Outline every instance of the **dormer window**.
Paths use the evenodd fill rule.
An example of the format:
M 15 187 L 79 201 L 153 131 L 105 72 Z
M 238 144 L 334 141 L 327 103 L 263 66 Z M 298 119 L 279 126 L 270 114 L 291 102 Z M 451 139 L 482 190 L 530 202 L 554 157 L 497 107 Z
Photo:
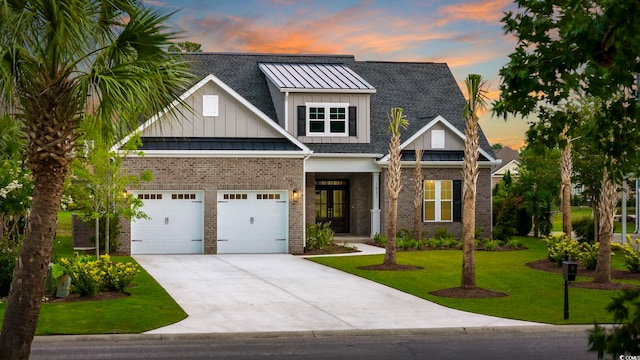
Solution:
M 302 136 L 323 136 L 327 137 L 352 136 L 356 136 L 356 107 L 348 105 L 350 103 L 306 103 L 305 106 L 298 106 L 298 134 Z

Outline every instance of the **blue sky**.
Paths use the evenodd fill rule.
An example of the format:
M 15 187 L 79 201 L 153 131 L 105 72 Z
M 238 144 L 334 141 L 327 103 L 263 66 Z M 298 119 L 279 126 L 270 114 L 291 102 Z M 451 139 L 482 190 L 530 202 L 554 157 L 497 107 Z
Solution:
M 359 60 L 419 61 L 445 62 L 449 65 L 456 80 L 461 84 L 468 73 L 480 73 L 490 84 L 490 98 L 498 98 L 499 70 L 508 60 L 508 55 L 515 47 L 515 39 L 504 34 L 500 21 L 504 11 L 516 9 L 512 0 L 449 1 L 443 0 L 418 1 L 402 0 L 386 1 L 360 0 L 144 0 L 146 4 L 178 12 L 173 16 L 171 25 L 174 29 L 182 31 L 185 40 L 201 43 L 205 52 L 242 52 L 352 54 Z M 502 120 L 487 113 L 481 117 L 481 125 L 490 142 L 518 148 L 523 145 L 527 122 L 521 119 Z

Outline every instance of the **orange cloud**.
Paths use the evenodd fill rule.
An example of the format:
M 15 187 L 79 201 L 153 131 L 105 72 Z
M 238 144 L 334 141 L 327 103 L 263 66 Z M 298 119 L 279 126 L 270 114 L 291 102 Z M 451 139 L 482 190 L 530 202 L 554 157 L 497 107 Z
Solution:
M 513 4 L 513 0 L 483 0 L 472 3 L 462 3 L 443 6 L 439 9 L 439 13 L 445 17 L 439 21 L 439 25 L 444 25 L 454 21 L 462 20 L 489 23 L 497 23 L 503 17 L 503 13 L 509 6 Z

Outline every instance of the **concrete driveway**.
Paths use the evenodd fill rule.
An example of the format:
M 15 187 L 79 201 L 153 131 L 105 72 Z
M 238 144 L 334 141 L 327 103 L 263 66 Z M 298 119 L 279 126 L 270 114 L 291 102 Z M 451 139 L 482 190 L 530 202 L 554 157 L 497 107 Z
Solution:
M 320 265 L 296 256 L 280 254 L 270 255 L 153 255 L 135 256 L 136 260 L 163 286 L 188 315 L 186 319 L 178 323 L 150 331 L 154 334 L 223 333 L 347 330 L 455 328 L 542 325 L 535 323 L 497 318 L 450 309 L 362 278 Z

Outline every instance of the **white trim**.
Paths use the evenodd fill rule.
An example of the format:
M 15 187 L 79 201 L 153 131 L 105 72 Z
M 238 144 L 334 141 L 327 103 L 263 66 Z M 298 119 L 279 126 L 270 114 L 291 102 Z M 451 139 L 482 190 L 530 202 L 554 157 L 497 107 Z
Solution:
M 453 180 L 449 179 L 423 179 L 423 206 L 422 221 L 426 223 L 442 222 L 446 222 L 448 223 L 453 222 L 454 202 L 454 197 Z M 435 197 L 432 201 L 431 199 L 427 200 L 426 197 L 426 193 L 424 190 L 424 184 L 428 181 L 433 181 L 435 184 Z M 434 202 L 434 220 L 429 220 L 425 219 L 425 205 L 427 201 Z M 447 220 L 442 220 L 442 215 L 441 210 L 443 201 L 449 201 L 451 204 L 450 209 L 450 213 L 451 219 Z M 447 199 L 442 199 L 442 182 L 449 182 L 451 185 L 451 198 Z
M 375 89 L 371 90 L 367 89 L 312 89 L 290 88 L 280 88 L 280 92 L 304 93 L 335 93 L 356 94 L 354 93 L 363 94 L 370 94 L 377 93 Z
M 132 134 L 128 135 L 112 147 L 112 151 L 117 150 L 129 141 L 134 133 L 140 133 L 151 125 L 161 117 L 177 106 L 209 82 L 212 82 L 221 88 L 265 122 L 267 126 L 273 129 L 300 148 L 302 152 L 309 153 L 313 152 L 309 148 L 292 135 L 285 130 L 274 121 L 252 104 L 234 90 L 212 74 L 209 74 L 180 96 L 179 100 L 174 101 L 160 112 L 152 117 L 136 129 Z
M 314 153 L 310 156 L 313 158 L 320 158 L 324 157 L 331 158 L 368 158 L 377 159 L 383 156 L 383 154 L 361 153 Z
M 462 140 L 464 141 L 465 137 L 464 133 L 460 131 L 442 116 L 438 115 L 431 121 L 400 145 L 401 151 L 420 137 L 436 124 L 441 123 L 444 125 L 455 134 Z M 494 157 L 489 155 L 486 151 L 479 147 L 478 151 L 489 160 L 489 163 L 493 165 L 499 165 L 502 161 L 496 162 L 497 161 Z M 390 154 L 386 154 L 378 163 L 388 163 Z M 422 150 L 428 150 L 427 148 Z
M 349 137 L 349 103 L 319 102 L 305 102 L 305 116 L 306 132 L 305 136 L 312 137 Z M 330 115 L 331 108 L 340 109 L 344 109 L 344 119 L 337 119 L 333 121 L 344 121 L 344 132 L 336 133 L 338 132 L 331 132 L 331 121 Z M 320 108 L 324 109 L 324 119 L 311 119 L 310 116 L 310 108 Z M 322 120 L 324 124 L 324 132 L 311 132 L 311 121 L 319 122 Z
M 210 157 L 226 157 L 249 158 L 303 158 L 309 155 L 309 153 L 302 151 L 274 151 L 270 152 L 266 151 L 236 151 L 214 150 L 145 150 L 142 155 L 134 154 L 129 154 L 128 157 L 181 157 L 185 158 Z

